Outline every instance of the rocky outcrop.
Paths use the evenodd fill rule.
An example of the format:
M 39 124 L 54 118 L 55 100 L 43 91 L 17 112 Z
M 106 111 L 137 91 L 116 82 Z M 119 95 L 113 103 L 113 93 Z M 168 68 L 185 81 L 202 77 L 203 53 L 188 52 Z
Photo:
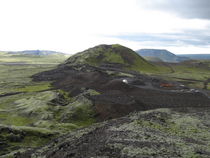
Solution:
M 145 112 L 140 112 L 131 114 L 128 116 L 112 120 L 77 131 L 56 139 L 46 146 L 37 150 L 33 150 L 23 153 L 16 154 L 16 158 L 76 158 L 86 157 L 87 158 L 109 157 L 120 158 L 133 158 L 140 157 L 145 158 L 160 157 L 164 158 L 173 157 L 210 157 L 209 143 L 210 141 L 209 124 L 208 120 L 209 120 L 210 113 L 209 109 L 199 109 L 187 108 L 186 107 L 185 112 L 180 112 L 179 109 L 162 109 L 152 110 Z

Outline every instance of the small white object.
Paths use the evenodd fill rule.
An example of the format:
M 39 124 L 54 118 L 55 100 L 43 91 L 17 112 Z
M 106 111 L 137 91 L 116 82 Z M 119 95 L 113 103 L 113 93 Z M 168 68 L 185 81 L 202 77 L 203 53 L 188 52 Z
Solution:
M 124 79 L 121 81 L 125 83 L 128 84 L 128 81 L 125 79 Z

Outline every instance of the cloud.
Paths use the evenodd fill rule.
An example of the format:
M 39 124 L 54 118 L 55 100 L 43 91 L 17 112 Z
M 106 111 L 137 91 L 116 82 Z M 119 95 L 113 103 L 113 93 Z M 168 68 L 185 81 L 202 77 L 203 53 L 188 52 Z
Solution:
M 178 46 L 176 47 L 183 46 L 194 46 L 205 47 L 210 45 L 210 35 L 204 35 L 205 33 L 205 31 L 192 30 L 188 30 L 183 33 L 168 33 L 154 34 L 156 33 L 151 34 L 145 33 L 127 34 L 114 36 L 116 38 L 124 39 L 125 40 L 139 42 L 143 44 L 143 42 L 145 46 L 161 46 Z
M 165 11 L 177 14 L 178 15 L 185 18 L 189 18 L 206 19 L 210 19 L 210 1 L 208 0 L 137 0 L 138 5 L 143 8 L 148 9 L 156 10 Z
M 0 29 L 0 50 L 13 50 L 36 49 L 46 49 L 74 53 L 99 44 L 105 44 L 118 43 L 134 49 L 138 49 L 142 46 L 154 47 L 153 46 L 174 46 L 192 45 L 201 47 L 205 47 L 208 43 L 210 32 L 210 21 L 205 19 L 191 19 L 197 17 L 202 17 L 201 12 L 193 11 L 193 8 L 201 10 L 198 3 L 203 0 L 197 0 L 197 4 L 192 0 L 146 0 L 61 0 L 9 0 L 5 1 L 0 1 L 0 18 L 1 22 Z M 190 18 L 184 18 L 171 14 L 171 13 L 184 14 L 185 17 L 192 17 Z M 193 1 L 193 5 L 187 8 L 189 2 Z M 161 10 L 169 13 L 161 12 Z

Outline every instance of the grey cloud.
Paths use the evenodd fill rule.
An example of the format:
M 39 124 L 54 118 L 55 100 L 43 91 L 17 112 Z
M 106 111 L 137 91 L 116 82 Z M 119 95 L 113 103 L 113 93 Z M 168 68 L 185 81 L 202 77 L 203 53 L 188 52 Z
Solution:
M 206 19 L 210 19 L 210 0 L 137 0 L 138 5 L 146 9 L 151 9 L 164 11 L 171 12 L 183 17 L 188 18 Z
M 154 46 L 184 46 L 191 45 L 196 46 L 205 47 L 210 45 L 210 36 L 206 35 L 207 36 L 204 36 L 205 32 L 204 31 L 199 32 L 196 30 L 189 30 L 182 33 L 174 33 L 154 34 L 145 34 L 147 33 L 133 34 L 121 35 L 115 36 L 116 38 L 143 43 L 145 44 L 143 45 Z

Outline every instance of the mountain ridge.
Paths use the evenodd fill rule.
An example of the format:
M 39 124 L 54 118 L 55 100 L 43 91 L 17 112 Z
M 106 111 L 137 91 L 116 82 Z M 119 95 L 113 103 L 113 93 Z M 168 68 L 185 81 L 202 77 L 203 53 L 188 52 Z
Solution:
M 160 59 L 165 62 L 173 63 L 177 63 L 182 61 L 189 60 L 188 58 L 184 57 L 180 57 L 176 55 L 165 49 L 139 49 L 141 50 L 137 50 L 136 52 L 143 57 L 155 57 Z
M 55 51 L 45 50 L 26 50 L 22 51 L 10 51 L 6 52 L 9 54 L 16 55 L 37 55 L 42 56 L 47 55 L 45 56 L 50 55 L 65 55 L 65 53 Z
M 210 60 L 210 54 L 180 54 L 176 56 L 185 57 L 195 60 Z

